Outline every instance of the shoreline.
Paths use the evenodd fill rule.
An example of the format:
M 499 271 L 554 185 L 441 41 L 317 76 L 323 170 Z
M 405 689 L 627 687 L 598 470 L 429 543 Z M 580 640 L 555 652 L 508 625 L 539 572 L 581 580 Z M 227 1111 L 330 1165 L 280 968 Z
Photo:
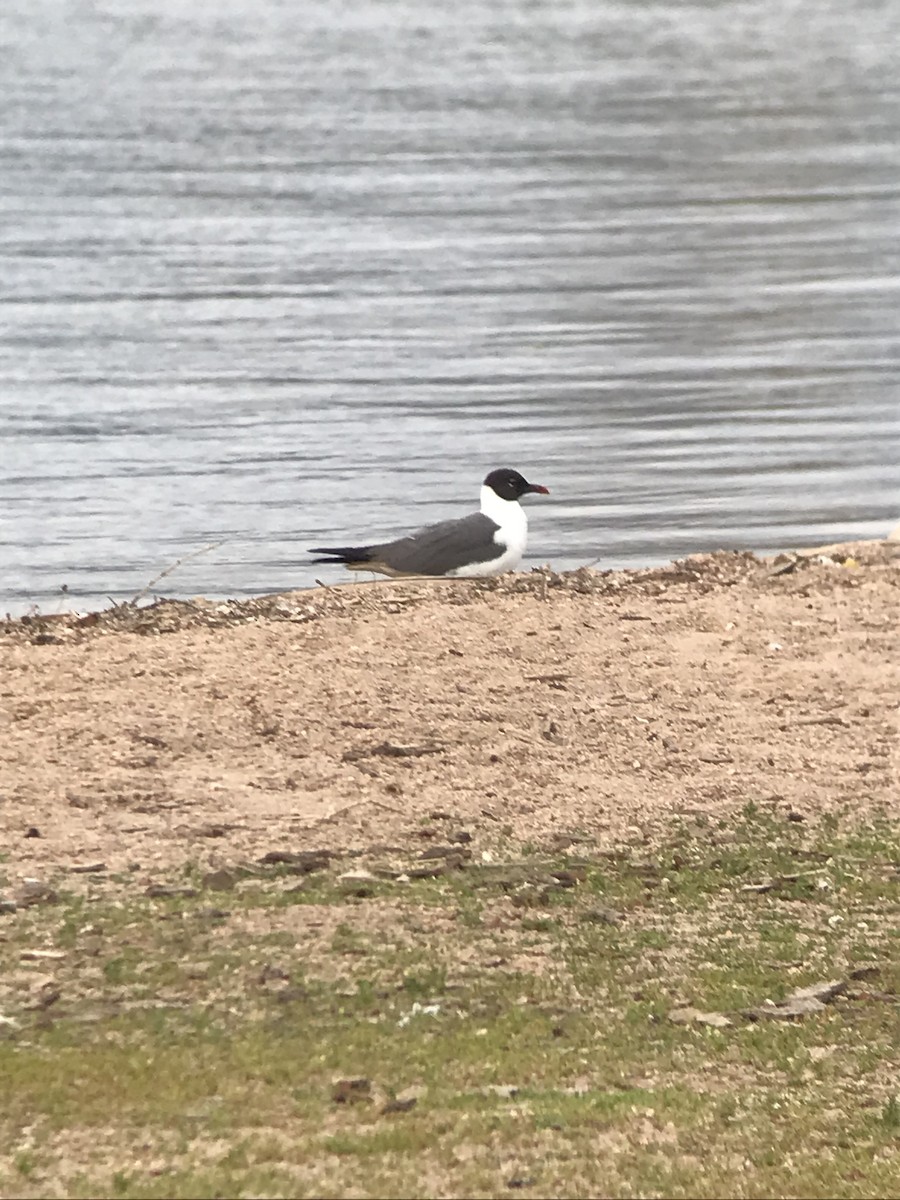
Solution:
M 900 543 L 900 523 L 883 537 L 861 538 L 776 549 L 733 547 L 693 552 L 685 556 L 646 562 L 632 562 L 612 567 L 602 566 L 597 559 L 571 567 L 555 568 L 550 563 L 532 565 L 513 574 L 526 575 L 538 571 L 558 575 L 568 575 L 584 569 L 595 570 L 603 574 L 632 574 L 649 570 L 659 570 L 681 561 L 708 557 L 715 554 L 749 554 L 761 561 L 773 561 L 784 555 L 805 557 L 849 546 L 871 546 Z M 112 607 L 125 606 L 145 601 L 149 596 L 153 600 L 168 599 L 181 604 L 201 599 L 213 604 L 230 603 L 245 603 L 269 597 L 331 589 L 398 582 L 395 578 L 361 578 L 350 574 L 334 583 L 316 582 L 312 584 L 269 592 L 241 592 L 236 595 L 177 594 L 166 596 L 164 591 L 155 592 L 154 585 L 176 572 L 182 564 L 215 547 L 202 547 L 173 562 L 130 597 L 117 598 L 104 594 Z M 49 594 L 39 601 L 18 597 L 14 606 L 25 611 L 13 613 L 0 602 L 0 624 L 41 617 L 50 618 L 87 616 L 104 609 L 91 607 L 90 603 L 61 611 L 58 606 L 72 598 L 66 589 Z M 40 603 L 56 605 L 58 611 L 43 612 Z
M 194 608 L 207 614 L 206 625 L 231 624 L 244 618 L 279 616 L 279 609 L 313 600 L 305 609 L 311 617 L 345 609 L 343 601 L 332 607 L 322 599 L 329 596 L 349 597 L 354 593 L 395 593 L 407 600 L 441 596 L 441 591 L 480 594 L 489 592 L 518 593 L 562 587 L 602 594 L 611 590 L 624 595 L 630 586 L 640 587 L 648 581 L 670 580 L 685 572 L 703 573 L 706 564 L 730 564 L 732 570 L 742 573 L 736 564 L 755 564 L 760 570 L 786 574 L 821 557 L 838 565 L 848 558 L 888 561 L 900 555 L 900 526 L 886 538 L 830 543 L 764 555 L 747 550 L 725 550 L 696 554 L 649 566 L 602 569 L 591 564 L 558 572 L 547 564 L 487 579 L 462 579 L 426 576 L 361 578 L 351 577 L 333 583 L 237 597 L 210 598 L 205 596 L 175 597 L 162 594 L 139 594 L 134 600 L 111 603 L 109 608 L 76 609 L 52 613 L 38 611 L 0 618 L 0 638 L 13 635 L 20 630 L 49 627 L 69 631 L 94 627 L 120 631 L 129 627 L 128 615 L 167 607 L 174 610 Z

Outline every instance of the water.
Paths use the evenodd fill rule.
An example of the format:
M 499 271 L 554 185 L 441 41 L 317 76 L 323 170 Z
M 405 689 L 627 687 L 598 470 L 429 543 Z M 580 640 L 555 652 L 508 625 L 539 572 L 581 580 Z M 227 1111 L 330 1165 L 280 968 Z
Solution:
M 0 611 L 94 606 L 133 595 L 178 558 L 218 541 L 158 584 L 167 595 L 242 595 L 343 578 L 340 569 L 305 566 L 307 546 L 389 538 L 416 524 L 470 511 L 487 469 L 510 464 L 554 491 L 532 506 L 530 562 L 640 564 L 719 547 L 773 548 L 884 534 L 900 517 L 898 193 L 900 189 L 900 7 L 833 0 L 619 3 L 596 0 L 470 0 L 452 7 L 401 0 L 177 3 L 173 0 L 6 0 L 0 25 Z

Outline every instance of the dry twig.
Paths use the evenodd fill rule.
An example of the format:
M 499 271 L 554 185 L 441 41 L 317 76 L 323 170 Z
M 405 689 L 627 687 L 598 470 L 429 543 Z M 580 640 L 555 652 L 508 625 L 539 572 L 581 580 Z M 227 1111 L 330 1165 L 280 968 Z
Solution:
M 142 589 L 127 603 L 134 606 L 149 593 L 159 581 L 168 576 L 185 563 L 217 548 L 224 544 L 224 540 L 200 548 L 188 554 L 177 560 L 149 581 L 146 586 Z

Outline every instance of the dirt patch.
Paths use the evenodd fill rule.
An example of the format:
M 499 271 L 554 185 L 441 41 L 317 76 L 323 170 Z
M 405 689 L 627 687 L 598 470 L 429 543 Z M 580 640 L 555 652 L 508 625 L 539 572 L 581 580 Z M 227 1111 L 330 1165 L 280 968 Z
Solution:
M 673 815 L 730 811 L 772 798 L 798 819 L 845 806 L 862 813 L 887 805 L 896 786 L 899 545 L 863 542 L 764 562 L 748 554 L 716 554 L 638 572 L 536 572 L 489 581 L 412 581 L 322 589 L 220 604 L 203 600 L 122 607 L 87 616 L 32 617 L 0 623 L 0 824 L 10 884 L 66 867 L 75 887 L 93 868 L 152 876 L 190 861 L 209 871 L 277 849 L 424 844 L 478 827 L 479 845 L 588 836 L 599 846 L 652 840 Z

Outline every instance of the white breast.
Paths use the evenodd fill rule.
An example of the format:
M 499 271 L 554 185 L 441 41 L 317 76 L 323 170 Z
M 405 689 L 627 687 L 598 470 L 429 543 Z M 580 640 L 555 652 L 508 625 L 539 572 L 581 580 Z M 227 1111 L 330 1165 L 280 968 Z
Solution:
M 480 577 L 495 576 L 516 568 L 523 558 L 527 543 L 527 515 L 519 502 L 502 500 L 490 487 L 481 486 L 481 512 L 500 526 L 494 535 L 494 540 L 498 547 L 498 555 L 496 559 L 459 568 L 448 573 L 455 577 Z

